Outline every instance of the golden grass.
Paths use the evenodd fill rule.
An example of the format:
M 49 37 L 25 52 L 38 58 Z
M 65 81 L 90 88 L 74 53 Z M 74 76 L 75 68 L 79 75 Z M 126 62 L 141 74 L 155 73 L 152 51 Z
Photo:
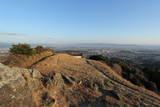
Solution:
M 14 67 L 13 66 L 17 67 L 21 67 L 25 68 L 29 67 L 34 63 L 43 58 L 47 56 L 49 56 L 53 54 L 51 51 L 45 51 L 47 52 L 42 52 L 42 53 L 29 56 L 25 55 L 17 54 L 10 54 L 9 57 L 8 57 L 6 62 L 3 63 L 7 65 Z
M 144 88 L 139 86 L 135 85 L 123 78 L 110 68 L 110 67 L 103 63 L 98 61 L 88 60 L 84 58 L 78 58 L 80 59 L 75 58 L 72 56 L 65 54 L 59 54 L 52 56 L 39 63 L 32 67 L 38 70 L 42 73 L 46 74 L 50 72 L 59 72 L 65 75 L 67 75 L 75 77 L 78 79 L 81 78 L 81 79 L 83 78 L 90 79 L 87 77 L 94 77 L 95 80 L 100 80 L 102 74 L 95 67 L 88 64 L 87 61 L 89 61 L 93 63 L 100 68 L 105 72 L 107 76 L 116 81 L 122 85 L 136 91 L 136 92 L 140 92 L 145 94 L 148 95 L 152 96 L 158 99 L 160 99 L 160 96 L 155 93 Z

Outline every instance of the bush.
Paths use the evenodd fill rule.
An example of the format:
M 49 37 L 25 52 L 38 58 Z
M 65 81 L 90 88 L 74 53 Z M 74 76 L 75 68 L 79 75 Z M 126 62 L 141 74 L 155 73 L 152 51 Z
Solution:
M 35 47 L 35 49 L 36 53 L 40 53 L 46 51 L 46 50 L 47 49 L 42 46 L 39 46 Z
M 89 58 L 89 59 L 102 61 L 107 61 L 108 59 L 108 58 L 102 55 L 94 55 L 90 57 Z
M 20 54 L 31 55 L 35 53 L 35 50 L 32 48 L 31 47 L 29 44 L 18 44 L 16 45 L 12 45 L 11 49 L 10 47 L 10 52 L 14 54 Z
M 110 59 L 109 61 L 108 57 L 101 55 L 92 55 L 94 56 L 90 56 L 89 59 L 100 61 L 106 62 L 105 63 L 110 65 Z
M 46 48 L 42 46 L 38 46 L 34 48 L 36 52 L 37 54 L 38 52 L 38 54 L 43 52 L 46 51 L 50 51 L 54 53 L 54 51 L 52 49 Z
M 28 44 L 18 44 L 16 45 L 12 45 L 12 47 L 10 49 L 10 53 L 15 54 L 21 54 L 28 55 L 39 54 L 46 51 L 50 51 L 54 53 L 54 51 L 52 49 L 46 48 L 42 46 L 38 46 L 34 48 L 30 48 L 32 47 Z

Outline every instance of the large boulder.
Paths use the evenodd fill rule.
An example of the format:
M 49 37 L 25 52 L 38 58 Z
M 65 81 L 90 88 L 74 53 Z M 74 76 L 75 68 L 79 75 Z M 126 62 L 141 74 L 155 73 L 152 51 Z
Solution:
M 38 71 L 34 70 L 35 71 L 25 69 L 15 68 L 10 68 L 1 64 L 0 65 L 0 100 L 0 107 L 34 107 L 35 105 L 35 103 L 33 99 L 32 92 L 39 89 L 41 86 L 41 84 L 39 80 L 41 78 L 41 74 Z

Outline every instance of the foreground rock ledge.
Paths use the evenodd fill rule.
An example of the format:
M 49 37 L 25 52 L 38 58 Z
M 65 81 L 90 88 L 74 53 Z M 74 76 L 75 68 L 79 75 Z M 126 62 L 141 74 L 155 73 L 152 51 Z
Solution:
M 0 64 L 0 107 L 136 107 L 134 106 L 141 107 L 160 107 L 160 100 L 159 96 L 152 92 L 139 87 L 135 86 L 117 75 L 106 65 L 104 65 L 100 62 L 92 61 L 84 59 L 77 59 L 71 56 L 67 55 L 56 55 L 46 60 L 46 61 L 50 59 L 55 69 L 47 72 L 46 74 L 44 70 L 42 71 L 32 70 L 13 67 L 11 68 L 4 65 Z M 42 65 L 45 64 L 45 61 L 38 64 Z M 39 65 L 35 65 L 35 69 L 36 67 Z

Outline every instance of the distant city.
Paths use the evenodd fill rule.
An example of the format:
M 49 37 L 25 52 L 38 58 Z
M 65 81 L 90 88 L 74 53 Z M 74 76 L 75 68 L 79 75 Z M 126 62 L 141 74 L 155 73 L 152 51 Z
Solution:
M 145 62 L 154 63 L 160 62 L 160 47 L 158 46 L 152 46 L 128 45 L 109 44 L 82 44 L 71 46 L 72 45 L 60 46 L 54 46 L 43 44 L 41 45 L 45 45 L 47 47 L 51 48 L 57 53 L 67 53 L 78 54 L 82 56 L 83 57 L 88 58 L 93 55 L 103 55 L 108 57 L 109 58 L 117 58 L 122 60 L 133 65 L 138 66 L 139 66 Z M 9 48 L 11 45 L 12 44 L 7 44 L 1 43 L 0 46 L 0 55 L 3 55 L 8 53 Z M 38 44 L 34 44 L 31 46 L 35 46 Z

